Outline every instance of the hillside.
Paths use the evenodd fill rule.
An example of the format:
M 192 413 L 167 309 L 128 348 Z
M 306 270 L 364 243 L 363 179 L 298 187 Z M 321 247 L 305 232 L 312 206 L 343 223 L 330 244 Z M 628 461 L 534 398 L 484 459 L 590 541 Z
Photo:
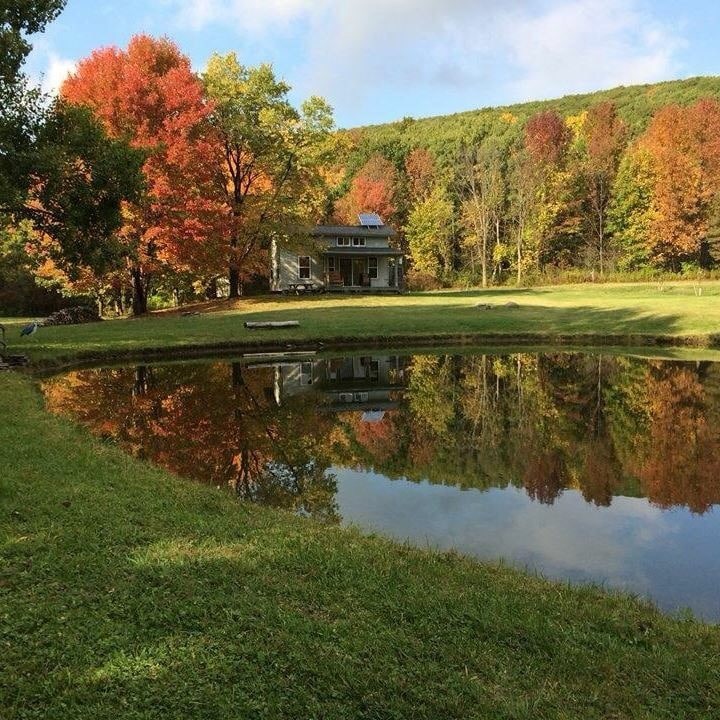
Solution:
M 408 118 L 392 123 L 355 128 L 347 131 L 355 139 L 362 156 L 379 149 L 388 157 L 403 157 L 412 147 L 422 147 L 432 151 L 440 162 L 451 159 L 461 142 L 476 142 L 489 135 L 499 137 L 512 136 L 527 118 L 539 111 L 553 109 L 565 116 L 577 114 L 600 102 L 612 100 L 633 134 L 638 134 L 645 128 L 654 111 L 662 106 L 674 103 L 686 105 L 702 97 L 714 97 L 720 99 L 720 76 L 708 76 L 643 85 L 623 86 L 591 93 L 565 96 L 561 98 L 467 111 L 455 114 L 418 119 Z

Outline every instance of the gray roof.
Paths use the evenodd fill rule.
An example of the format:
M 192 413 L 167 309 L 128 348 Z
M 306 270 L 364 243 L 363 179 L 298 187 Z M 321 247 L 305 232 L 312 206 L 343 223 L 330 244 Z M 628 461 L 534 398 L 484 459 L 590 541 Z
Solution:
M 360 256 L 401 256 L 404 254 L 402 251 L 388 247 L 373 247 L 359 246 L 357 247 L 332 247 L 322 250 L 321 253 L 325 255 Z
M 378 228 L 372 227 L 365 227 L 358 225 L 353 226 L 339 225 L 318 225 L 311 229 L 310 234 L 314 236 L 323 237 L 375 237 L 388 238 L 397 236 L 396 231 L 391 227 L 386 225 Z

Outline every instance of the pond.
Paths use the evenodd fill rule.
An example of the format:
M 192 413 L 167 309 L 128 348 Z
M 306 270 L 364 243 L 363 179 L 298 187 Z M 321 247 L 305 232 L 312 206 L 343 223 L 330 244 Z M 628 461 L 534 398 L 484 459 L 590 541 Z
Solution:
M 51 411 L 71 416 L 136 456 L 146 458 L 190 479 L 232 488 L 242 499 L 288 509 L 331 523 L 349 524 L 421 546 L 456 550 L 478 558 L 505 562 L 561 580 L 597 583 L 648 597 L 667 612 L 688 608 L 704 619 L 720 621 L 720 461 L 720 363 L 644 359 L 593 353 L 443 354 L 405 355 L 376 350 L 349 355 L 248 356 L 237 360 L 78 370 L 42 381 L 47 404 Z

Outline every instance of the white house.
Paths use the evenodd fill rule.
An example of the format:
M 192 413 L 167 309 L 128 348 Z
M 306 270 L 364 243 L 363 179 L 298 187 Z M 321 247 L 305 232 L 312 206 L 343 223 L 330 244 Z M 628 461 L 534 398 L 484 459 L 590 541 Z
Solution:
M 310 289 L 343 292 L 400 292 L 403 285 L 403 252 L 390 246 L 390 241 L 398 235 L 374 213 L 361 213 L 358 225 L 346 226 L 319 225 L 309 232 L 317 247 L 313 250 L 291 250 L 273 242 L 271 252 L 271 290 L 278 292 Z

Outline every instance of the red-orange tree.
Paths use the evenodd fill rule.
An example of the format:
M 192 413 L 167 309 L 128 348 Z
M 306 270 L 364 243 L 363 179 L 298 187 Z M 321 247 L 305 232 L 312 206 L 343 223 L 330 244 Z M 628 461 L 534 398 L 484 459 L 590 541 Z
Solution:
M 77 71 L 62 85 L 61 94 L 68 101 L 89 107 L 111 136 L 124 138 L 147 154 L 143 169 L 147 188 L 141 200 L 126 207 L 124 225 L 120 233 L 133 291 L 133 313 L 146 313 L 148 291 L 153 275 L 159 271 L 190 271 L 200 275 L 215 272 L 222 258 L 219 246 L 223 215 L 218 200 L 213 165 L 207 161 L 221 150 L 207 120 L 211 108 L 204 98 L 202 84 L 192 71 L 190 62 L 171 41 L 140 35 L 132 38 L 126 51 L 113 47 L 97 50 L 79 64 Z
M 377 212 L 385 222 L 393 221 L 397 208 L 397 201 L 398 173 L 393 163 L 377 153 L 369 159 L 352 180 L 349 190 L 338 202 L 336 206 L 336 212 L 342 221 L 352 223 L 357 222 L 357 214 L 364 211 Z

